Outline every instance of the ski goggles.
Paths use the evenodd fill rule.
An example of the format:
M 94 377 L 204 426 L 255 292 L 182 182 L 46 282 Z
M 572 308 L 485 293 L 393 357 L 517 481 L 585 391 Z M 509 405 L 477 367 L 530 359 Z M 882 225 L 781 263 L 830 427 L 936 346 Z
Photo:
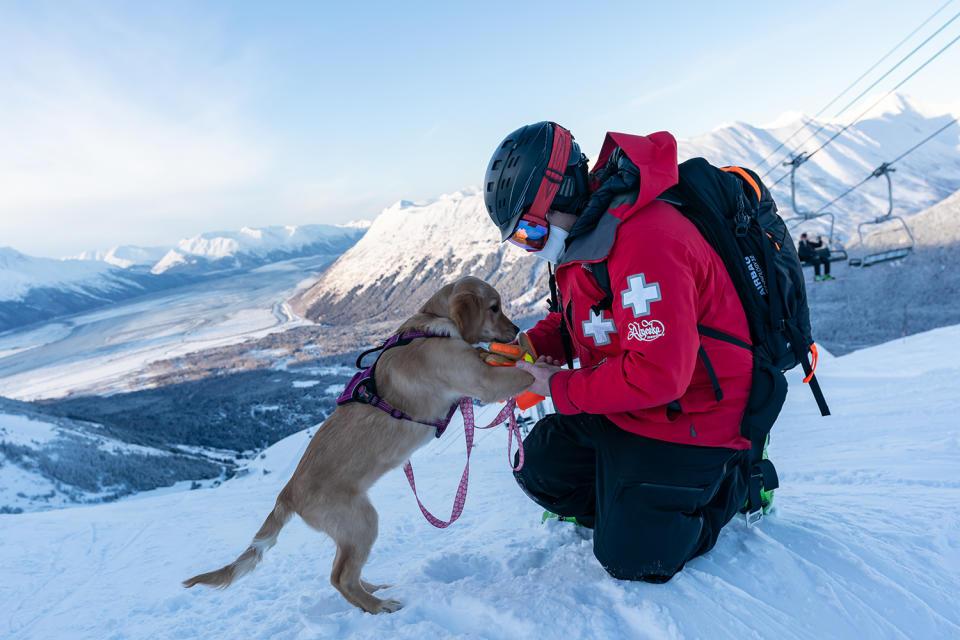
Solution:
M 539 251 L 545 246 L 549 233 L 549 225 L 545 219 L 529 217 L 525 213 L 518 222 L 517 226 L 513 233 L 507 238 L 509 242 L 528 251 Z
M 569 131 L 555 123 L 551 123 L 553 127 L 553 143 L 549 160 L 534 200 L 527 211 L 519 218 L 516 228 L 508 238 L 511 243 L 529 251 L 539 251 L 545 246 L 549 233 L 549 225 L 546 219 L 547 212 L 563 181 L 566 168 L 571 151 L 572 137 Z

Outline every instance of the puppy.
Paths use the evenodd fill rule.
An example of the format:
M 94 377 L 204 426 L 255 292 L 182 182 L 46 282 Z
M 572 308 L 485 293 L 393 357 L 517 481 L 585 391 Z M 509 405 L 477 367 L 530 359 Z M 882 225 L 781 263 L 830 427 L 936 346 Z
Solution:
M 315 433 L 294 473 L 249 547 L 232 563 L 217 570 L 192 577 L 183 583 L 185 587 L 201 584 L 224 588 L 259 564 L 264 552 L 274 545 L 281 529 L 295 512 L 310 526 L 329 535 L 337 545 L 330 581 L 350 603 L 370 613 L 393 612 L 402 606 L 399 601 L 374 597 L 373 592 L 387 585 L 375 585 L 361 579 L 361 573 L 378 533 L 378 515 L 366 493 L 380 476 L 405 462 L 411 453 L 435 437 L 434 427 L 396 418 L 377 408 L 356 402 L 340 405 Z M 482 361 L 470 344 L 482 341 L 510 342 L 519 330 L 503 313 L 497 290 L 478 278 L 464 277 L 442 288 L 399 328 L 396 333 L 418 330 L 450 337 L 417 338 L 409 344 L 383 351 L 376 368 L 377 392 L 394 407 L 417 419 L 438 420 L 446 417 L 451 406 L 466 395 L 487 402 L 503 400 L 522 392 L 534 381 L 531 375 L 517 368 L 491 367 Z

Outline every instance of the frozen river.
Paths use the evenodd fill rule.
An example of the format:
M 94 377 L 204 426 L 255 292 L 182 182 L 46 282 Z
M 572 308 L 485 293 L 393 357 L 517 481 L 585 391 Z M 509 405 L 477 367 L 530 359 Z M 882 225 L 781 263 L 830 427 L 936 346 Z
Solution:
M 286 302 L 297 290 L 312 284 L 321 269 L 333 260 L 334 256 L 314 256 L 275 263 L 250 271 L 173 288 L 95 310 L 0 334 L 0 395 L 22 400 L 60 397 L 72 393 L 90 390 L 94 384 L 98 392 L 121 391 L 129 388 L 130 377 L 149 363 L 212 347 L 224 346 L 307 323 L 293 314 Z

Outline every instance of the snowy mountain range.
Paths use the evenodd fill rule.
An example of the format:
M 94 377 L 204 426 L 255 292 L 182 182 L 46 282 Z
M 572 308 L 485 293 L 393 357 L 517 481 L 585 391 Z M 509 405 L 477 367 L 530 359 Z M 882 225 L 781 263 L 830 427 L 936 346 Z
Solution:
M 413 203 L 402 201 L 383 211 L 374 221 L 368 233 L 325 272 L 315 285 L 290 302 L 296 311 L 311 319 L 329 323 L 376 319 L 393 320 L 403 317 L 442 283 L 468 273 L 489 280 L 511 303 L 511 312 L 518 316 L 540 313 L 546 284 L 546 265 L 508 244 L 502 244 L 485 211 L 481 190 L 469 188 L 426 202 Z M 873 116 L 856 124 L 798 169 L 797 204 L 803 209 L 817 209 L 872 172 L 882 161 L 889 161 L 954 117 L 895 94 L 880 104 Z M 737 164 L 758 168 L 761 175 L 772 165 L 760 161 L 803 125 L 812 132 L 822 125 L 824 129 L 803 148 L 810 151 L 842 128 L 842 122 L 816 121 L 800 114 L 788 114 L 766 128 L 740 123 L 727 124 L 703 136 L 679 140 L 680 160 L 701 155 L 717 165 Z M 960 126 L 953 126 L 899 162 L 893 175 L 896 213 L 914 214 L 960 190 Z M 855 237 L 858 223 L 887 212 L 886 183 L 869 183 L 837 204 L 836 236 L 840 242 Z M 784 218 L 791 217 L 789 177 L 772 188 Z M 828 228 L 822 219 L 797 228 L 827 235 Z M 772 186 L 787 170 L 776 164 L 765 182 Z M 775 162 L 789 153 L 789 145 L 770 156 Z
M 98 261 L 125 269 L 136 266 L 147 266 L 155 264 L 167 253 L 168 249 L 164 247 L 141 247 L 133 245 L 122 245 L 103 251 L 86 251 L 72 258 L 79 260 Z
M 425 202 L 402 201 L 384 210 L 361 239 L 326 271 L 317 284 L 294 298 L 290 304 L 298 313 L 313 320 L 337 324 L 344 322 L 391 320 L 408 314 L 411 308 L 427 298 L 442 284 L 463 275 L 473 275 L 489 281 L 515 309 L 528 312 L 542 299 L 546 281 L 546 264 L 510 245 L 500 244 L 499 234 L 490 222 L 483 205 L 483 196 L 478 188 L 469 188 Z
M 739 122 L 721 126 L 707 134 L 678 141 L 680 160 L 701 155 L 717 165 L 736 164 L 756 169 L 770 187 L 784 219 L 792 215 L 789 168 L 781 165 L 792 154 L 817 152 L 796 171 L 796 204 L 800 210 L 816 211 L 867 177 L 884 162 L 890 162 L 960 115 L 960 108 L 933 107 L 899 93 L 885 99 L 865 118 L 840 133 L 850 118 L 817 120 L 801 114 L 787 113 L 770 125 L 759 127 Z M 891 178 L 895 213 L 902 216 L 917 213 L 953 194 L 960 186 L 960 124 L 955 124 L 896 162 Z M 857 224 L 887 212 L 888 200 L 886 179 L 872 179 L 828 208 L 836 214 L 836 239 L 844 244 L 855 237 Z M 828 231 L 825 222 L 803 225 L 807 231 Z M 779 150 L 773 151 L 798 130 L 797 135 Z M 816 150 L 836 134 L 840 135 L 821 150 Z
M 340 254 L 353 244 L 370 225 L 353 223 L 349 225 L 324 225 L 274 226 L 263 228 L 244 227 L 238 232 L 211 232 L 180 240 L 175 247 L 166 252 L 149 270 L 154 274 L 188 270 L 250 267 L 303 255 L 328 254 Z
M 154 287 L 169 286 L 170 282 L 161 282 L 140 272 L 124 269 L 105 262 L 72 259 L 64 260 L 31 257 L 8 247 L 0 247 L 0 332 L 19 326 L 75 312 L 144 293 Z
M 341 225 L 275 226 L 258 229 L 245 227 L 236 232 L 211 232 L 180 240 L 175 247 L 142 247 L 126 245 L 103 251 L 89 251 L 75 257 L 59 260 L 27 256 L 11 248 L 0 248 L 0 332 L 19 326 L 76 312 L 193 281 L 301 256 L 327 255 L 332 260 L 353 245 L 365 232 L 370 223 L 360 222 Z

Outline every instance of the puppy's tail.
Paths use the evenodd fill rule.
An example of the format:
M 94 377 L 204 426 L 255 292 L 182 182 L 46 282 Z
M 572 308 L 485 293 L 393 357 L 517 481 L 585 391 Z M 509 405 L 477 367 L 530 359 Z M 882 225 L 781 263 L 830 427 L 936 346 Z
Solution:
M 265 551 L 274 546 L 280 531 L 293 515 L 293 511 L 285 502 L 281 496 L 247 549 L 232 563 L 214 571 L 197 575 L 183 582 L 184 587 L 189 588 L 197 584 L 203 584 L 218 588 L 226 588 L 235 580 L 253 570 L 260 562 Z

